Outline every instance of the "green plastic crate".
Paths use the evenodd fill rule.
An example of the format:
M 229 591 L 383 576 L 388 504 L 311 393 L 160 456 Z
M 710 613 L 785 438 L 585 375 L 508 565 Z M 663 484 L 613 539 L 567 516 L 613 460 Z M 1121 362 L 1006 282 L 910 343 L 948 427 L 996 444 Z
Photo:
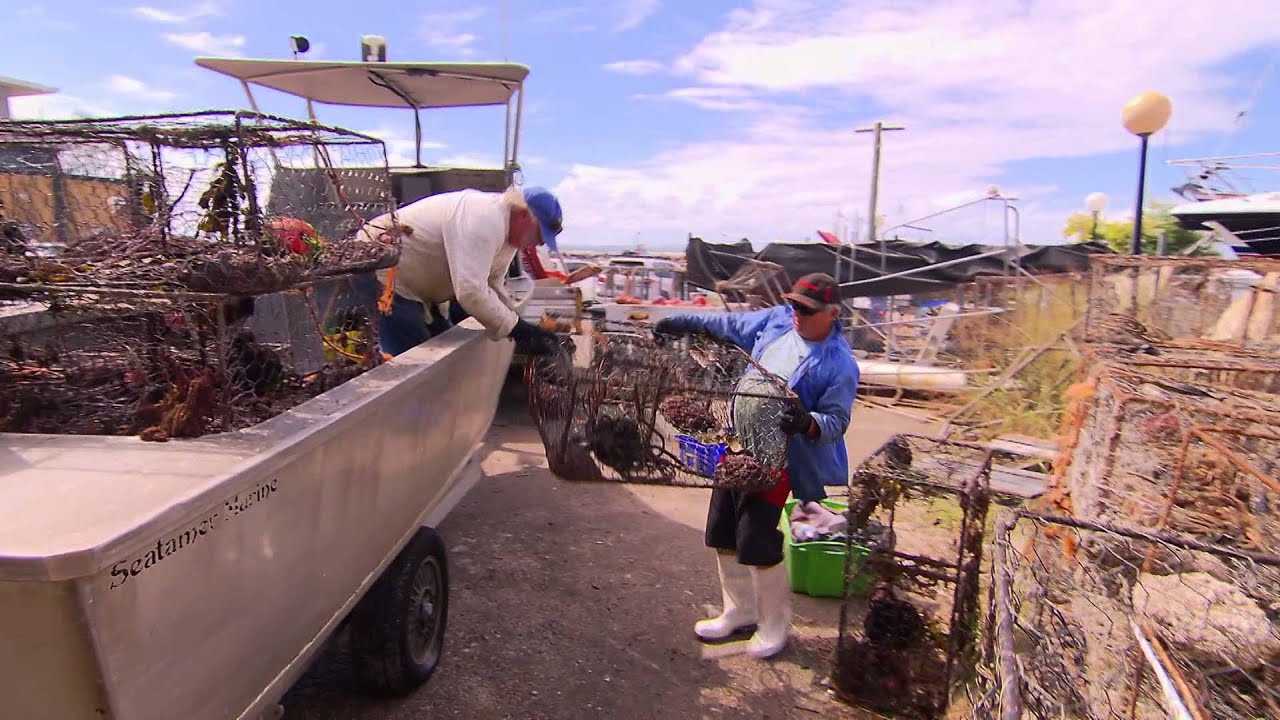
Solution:
M 843 579 L 845 566 L 846 548 L 845 542 L 817 541 L 797 543 L 792 540 L 789 524 L 790 516 L 797 502 L 793 497 L 786 502 L 780 526 L 784 536 L 784 563 L 792 591 L 815 597 L 838 598 L 844 595 Z M 870 573 L 862 567 L 852 579 L 851 594 L 862 595 L 870 589 L 871 583 Z M 829 499 L 821 501 L 824 506 L 835 512 L 846 512 L 847 505 L 838 501 Z M 869 553 L 869 549 L 856 546 L 855 552 L 860 551 L 854 561 L 862 564 Z

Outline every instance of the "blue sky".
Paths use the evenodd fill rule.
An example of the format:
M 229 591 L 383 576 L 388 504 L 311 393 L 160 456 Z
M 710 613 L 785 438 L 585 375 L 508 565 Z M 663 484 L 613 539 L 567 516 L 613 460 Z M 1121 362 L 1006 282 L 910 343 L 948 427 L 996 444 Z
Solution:
M 842 221 L 865 228 L 871 138 L 851 131 L 879 118 L 908 128 L 885 136 L 880 211 L 889 226 L 980 196 L 991 183 L 1019 198 L 1024 242 L 1057 242 L 1065 215 L 1082 208 L 1084 195 L 1099 190 L 1109 195 L 1108 216 L 1132 213 L 1138 142 L 1119 125 L 1120 107 L 1133 94 L 1153 88 L 1169 95 L 1175 107 L 1169 128 L 1152 138 L 1148 195 L 1165 199 L 1185 175 L 1165 160 L 1202 155 L 1280 151 L 1275 129 L 1280 121 L 1280 29 L 1273 0 L 1221 0 L 1211 3 L 1175 3 L 1164 0 L 1059 1 L 785 0 L 675 2 L 654 0 L 323 3 L 288 0 L 143 0 L 10 0 L 11 16 L 0 27 L 0 74 L 57 87 L 58 95 L 14 101 L 22 115 L 113 114 L 244 107 L 238 84 L 192 65 L 197 54 L 288 58 L 290 33 L 309 36 L 316 59 L 357 59 L 361 33 L 383 34 L 393 60 L 502 60 L 506 56 L 530 66 L 521 157 L 527 182 L 556 188 L 566 211 L 562 248 L 643 242 L 650 247 L 681 247 L 690 232 L 714 241 L 747 236 L 757 242 L 806 240 Z M 502 110 L 485 108 L 424 114 L 427 162 L 496 164 L 502 152 Z M 395 156 L 411 157 L 411 115 L 320 107 L 321 120 L 382 136 Z M 933 235 L 949 240 L 1002 242 L 1001 212 L 981 206 L 932 222 Z M 301 116 L 302 104 L 265 90 L 259 97 L 266 111 Z M 1280 174 L 1251 174 L 1257 190 L 1280 189 Z

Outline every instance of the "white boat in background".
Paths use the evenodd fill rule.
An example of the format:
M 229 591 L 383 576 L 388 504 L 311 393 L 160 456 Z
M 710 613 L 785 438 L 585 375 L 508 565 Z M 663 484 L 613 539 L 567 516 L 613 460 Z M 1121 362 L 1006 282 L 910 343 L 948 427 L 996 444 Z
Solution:
M 1280 192 L 1266 192 L 1250 195 L 1229 197 L 1186 203 L 1172 208 L 1170 212 L 1184 228 L 1198 230 L 1216 229 L 1207 223 L 1218 223 L 1244 244 L 1246 248 L 1232 247 L 1238 252 L 1242 251 L 1263 254 L 1280 254 Z
M 1186 183 L 1172 190 L 1189 201 L 1171 208 L 1170 213 L 1183 228 L 1194 230 L 1213 230 L 1238 254 L 1280 254 L 1280 191 L 1248 192 L 1241 189 L 1242 183 L 1238 177 L 1234 182 L 1230 176 L 1241 170 L 1280 170 L 1280 165 L 1275 162 L 1280 153 L 1258 154 L 1173 161 L 1169 164 L 1199 167 L 1199 171 Z

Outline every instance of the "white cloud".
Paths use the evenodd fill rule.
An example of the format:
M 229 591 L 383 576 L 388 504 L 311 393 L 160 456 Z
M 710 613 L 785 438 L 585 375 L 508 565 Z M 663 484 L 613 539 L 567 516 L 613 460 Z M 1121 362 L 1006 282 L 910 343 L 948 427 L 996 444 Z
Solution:
M 216 35 L 206 31 L 180 33 L 164 33 L 163 38 L 169 42 L 194 52 L 212 56 L 239 56 L 247 41 L 244 35 L 238 34 Z
M 617 8 L 620 18 L 614 28 L 618 32 L 629 30 L 639 26 L 662 6 L 660 0 L 619 0 Z
M 479 153 L 459 153 L 440 158 L 437 164 L 447 167 L 470 168 L 502 168 L 502 163 L 498 156 Z
M 422 16 L 420 23 L 424 42 L 434 51 L 467 58 L 472 57 L 475 53 L 474 44 L 480 39 L 476 34 L 463 30 L 485 14 L 485 8 L 477 7 L 465 10 L 430 13 Z
M 585 3 L 546 8 L 533 13 L 529 18 L 535 23 L 553 25 L 555 30 L 579 33 L 595 31 L 600 27 L 606 27 L 616 33 L 623 32 L 636 28 L 653 15 L 661 7 L 661 0 L 610 0 L 603 2 Z
M 108 92 L 149 101 L 160 102 L 170 100 L 176 97 L 176 93 L 171 91 L 153 88 L 142 81 L 132 77 L 121 75 L 112 75 L 104 82 L 103 86 Z
M 55 93 L 47 95 L 13 97 L 9 100 L 14 119 L 69 119 L 118 115 L 118 111 L 107 105 L 73 95 L 61 93 Z
M 384 126 L 380 126 L 375 128 L 356 131 L 382 140 L 385 145 L 389 164 L 394 167 L 412 166 L 415 159 L 415 140 L 413 135 L 400 129 Z M 432 162 L 427 151 L 436 150 L 442 150 L 448 148 L 445 143 L 424 138 L 422 148 L 427 157 L 424 157 L 424 164 Z
M 662 95 L 708 110 L 753 110 L 745 116 L 734 115 L 715 141 L 684 144 L 627 167 L 576 164 L 558 188 L 575 217 L 567 224 L 595 240 L 630 240 L 638 230 L 647 242 L 680 242 L 688 231 L 714 239 L 721 231 L 761 241 L 812 236 L 814 228 L 830 226 L 839 207 L 865 208 L 871 137 L 852 130 L 879 119 L 906 125 L 908 130 L 885 135 L 879 206 L 893 224 L 942 208 L 946 199 L 995 184 L 1015 185 L 1002 176 L 1014 162 L 1055 158 L 1073 159 L 1135 149 L 1135 140 L 1119 127 L 1119 108 L 1136 92 L 1156 87 L 1174 99 L 1174 117 L 1160 144 L 1172 137 L 1181 142 L 1228 127 L 1251 78 L 1233 82 L 1218 67 L 1246 51 L 1280 41 L 1269 5 L 1243 0 L 1184 6 L 1177 14 L 1142 0 L 1088 0 L 1058 4 L 1000 0 L 942 4 L 923 0 L 830 0 L 816 4 L 787 0 L 758 0 L 750 9 L 731 12 L 723 27 L 672 60 L 672 70 L 691 81 Z M 1079 203 L 1048 197 L 1023 206 L 1024 237 L 1033 228 L 1061 225 L 1061 217 L 1040 220 L 1035 216 Z M 1215 27 L 1214 43 L 1202 41 L 1205 27 Z
M 680 101 L 702 109 L 722 111 L 756 111 L 768 108 L 769 104 L 761 100 L 752 91 L 733 87 L 683 87 L 674 89 L 660 95 L 640 94 L 631 96 L 635 99 L 668 99 Z
M 605 69 L 612 72 L 629 75 L 647 75 L 662 72 L 666 67 L 663 63 L 652 60 L 627 60 L 608 63 L 604 66 Z
M 201 18 L 221 15 L 221 10 L 216 2 L 202 1 L 191 5 L 183 10 L 170 10 L 144 5 L 131 8 L 131 12 L 136 16 L 149 21 L 166 24 L 182 24 Z

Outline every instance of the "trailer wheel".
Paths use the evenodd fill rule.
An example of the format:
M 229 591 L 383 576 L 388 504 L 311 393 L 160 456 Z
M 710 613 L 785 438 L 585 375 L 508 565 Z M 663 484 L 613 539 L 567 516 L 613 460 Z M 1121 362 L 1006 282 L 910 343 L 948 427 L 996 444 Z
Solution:
M 441 538 L 433 529 L 423 527 L 419 530 L 352 611 L 350 618 L 350 635 L 353 669 L 356 681 L 365 691 L 380 695 L 403 696 L 428 680 L 439 664 L 442 654 L 448 607 L 448 576 L 445 547 Z

